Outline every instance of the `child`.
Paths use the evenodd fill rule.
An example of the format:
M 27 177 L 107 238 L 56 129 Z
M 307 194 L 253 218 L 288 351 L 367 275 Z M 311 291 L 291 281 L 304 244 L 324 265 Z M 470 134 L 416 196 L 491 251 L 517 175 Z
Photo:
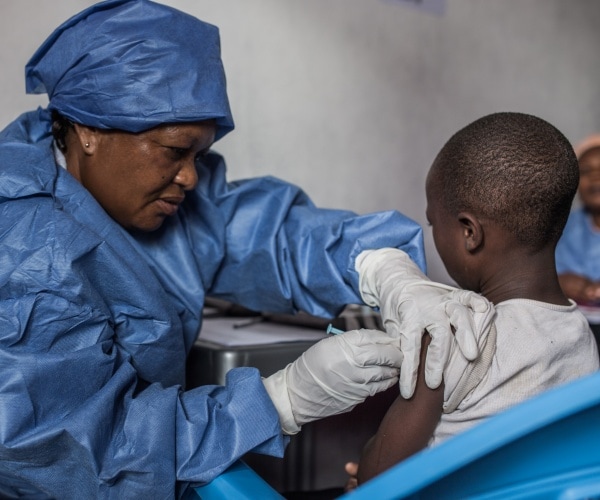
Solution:
M 471 363 L 455 348 L 443 371 L 444 384 L 434 391 L 424 384 L 424 362 L 420 365 L 416 391 L 411 399 L 397 398 L 386 414 L 377 433 L 364 448 L 358 471 L 358 483 L 363 482 L 429 445 L 434 445 L 513 405 L 547 389 L 595 371 L 599 366 L 595 342 L 587 322 L 574 303 L 563 295 L 555 269 L 555 248 L 567 220 L 578 183 L 577 159 L 567 139 L 552 125 L 536 117 L 518 113 L 496 113 L 479 119 L 456 133 L 441 150 L 430 169 L 426 182 L 427 218 L 432 227 L 435 244 L 448 272 L 460 287 L 479 293 L 493 304 L 495 310 L 483 355 Z M 427 334 L 423 340 L 422 361 L 429 341 Z M 403 259 L 404 255 L 389 253 L 389 259 Z

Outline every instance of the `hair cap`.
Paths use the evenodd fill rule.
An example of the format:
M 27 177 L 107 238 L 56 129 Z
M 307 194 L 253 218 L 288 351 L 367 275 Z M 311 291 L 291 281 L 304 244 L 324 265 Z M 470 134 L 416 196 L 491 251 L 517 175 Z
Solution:
M 36 52 L 25 67 L 27 93 L 48 93 L 49 107 L 76 122 L 93 127 L 139 132 L 162 124 L 216 119 L 217 128 L 216 139 L 220 138 L 234 128 L 226 90 L 226 79 L 220 55 L 219 33 L 217 28 L 183 12 L 148 0 L 108 0 L 89 7 L 65 22 L 52 33 Z

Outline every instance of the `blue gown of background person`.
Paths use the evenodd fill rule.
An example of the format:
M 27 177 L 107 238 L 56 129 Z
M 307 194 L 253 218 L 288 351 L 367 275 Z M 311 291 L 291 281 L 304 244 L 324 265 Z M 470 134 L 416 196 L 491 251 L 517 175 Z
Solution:
M 556 266 L 558 274 L 571 273 L 586 277 L 592 281 L 600 281 L 600 231 L 595 229 L 591 217 L 583 207 L 571 212 L 566 226 L 556 248 Z
M 199 185 L 189 193 L 176 216 L 170 217 L 158 231 L 134 237 L 111 219 L 86 189 L 54 160 L 49 111 L 40 109 L 23 115 L 0 134 L 0 457 L 0 497 L 21 494 L 34 499 L 36 494 L 60 498 L 168 498 L 175 495 L 176 481 L 208 482 L 248 450 L 282 456 L 285 444 L 277 416 L 256 368 L 232 369 L 225 387 L 209 386 L 183 391 L 185 359 L 199 331 L 205 294 L 220 297 L 257 310 L 289 312 L 301 310 L 317 315 L 334 315 L 347 303 L 361 303 L 353 260 L 362 249 L 392 246 L 401 248 L 423 267 L 422 234 L 418 225 L 394 211 L 361 216 L 345 211 L 317 209 L 299 188 L 270 177 L 227 183 L 223 158 L 213 153 L 199 166 Z

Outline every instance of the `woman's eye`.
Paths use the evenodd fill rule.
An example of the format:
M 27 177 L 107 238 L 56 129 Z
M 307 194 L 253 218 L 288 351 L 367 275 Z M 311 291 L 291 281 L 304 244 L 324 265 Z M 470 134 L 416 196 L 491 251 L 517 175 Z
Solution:
M 201 163 L 205 160 L 208 155 L 209 151 L 209 149 L 201 151 L 200 152 L 196 154 L 195 159 L 196 162 L 200 162 Z
M 170 147 L 169 149 L 174 160 L 180 160 L 182 159 L 187 155 L 188 151 L 187 149 L 175 147 Z

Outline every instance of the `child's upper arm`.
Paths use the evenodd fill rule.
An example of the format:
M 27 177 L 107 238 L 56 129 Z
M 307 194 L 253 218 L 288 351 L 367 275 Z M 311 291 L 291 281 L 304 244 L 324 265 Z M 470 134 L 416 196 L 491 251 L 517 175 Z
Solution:
M 423 335 L 421 357 L 416 388 L 413 397 L 407 400 L 399 396 L 392 404 L 384 417 L 376 434 L 369 441 L 363 450 L 360 462 L 358 474 L 359 484 L 371 478 L 426 447 L 440 419 L 442 412 L 444 393 L 443 383 L 438 389 L 432 390 L 426 386 L 424 373 L 426 349 L 430 342 L 429 335 Z

